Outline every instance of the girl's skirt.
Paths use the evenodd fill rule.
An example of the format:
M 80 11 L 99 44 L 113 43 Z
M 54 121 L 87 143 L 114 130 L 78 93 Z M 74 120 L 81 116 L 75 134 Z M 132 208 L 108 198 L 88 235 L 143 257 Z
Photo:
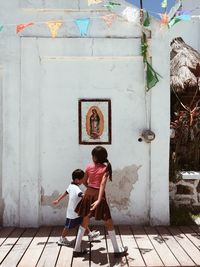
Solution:
M 91 204 L 95 202 L 98 199 L 99 189 L 96 189 L 88 187 L 86 191 L 85 192 L 83 199 L 79 202 L 75 210 L 78 214 L 79 216 L 83 217 L 87 216 L 96 218 L 94 219 L 97 220 L 102 220 L 107 221 L 105 220 L 111 219 L 111 215 L 110 210 L 106 199 L 105 192 L 104 194 L 101 201 L 95 210 L 91 211 Z

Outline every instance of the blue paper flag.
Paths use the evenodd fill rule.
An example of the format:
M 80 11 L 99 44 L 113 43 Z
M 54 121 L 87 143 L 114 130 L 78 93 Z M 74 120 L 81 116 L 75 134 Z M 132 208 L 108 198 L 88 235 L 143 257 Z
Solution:
M 187 14 L 183 14 L 185 15 L 180 15 L 176 17 L 181 18 L 179 19 L 183 20 L 187 21 L 191 19 L 191 15 Z
M 86 19 L 76 19 L 76 25 L 77 25 L 80 32 L 81 36 L 86 36 L 87 34 L 90 21 L 90 19 L 88 18 L 84 18 Z

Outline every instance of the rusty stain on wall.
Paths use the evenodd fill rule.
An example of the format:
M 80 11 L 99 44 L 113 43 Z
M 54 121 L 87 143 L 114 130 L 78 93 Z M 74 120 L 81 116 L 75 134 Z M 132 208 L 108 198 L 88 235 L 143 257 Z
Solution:
M 65 198 L 58 203 L 60 204 L 55 205 L 51 203 L 59 197 L 62 194 L 57 191 L 55 191 L 50 195 L 45 195 L 44 189 L 42 187 L 41 192 L 41 205 L 44 206 L 50 206 L 57 209 L 66 208 L 68 203 L 68 199 L 67 195 L 66 198 Z
M 141 166 L 137 166 L 133 164 L 134 165 L 127 166 L 122 169 L 117 169 L 113 171 L 113 181 L 107 183 L 106 192 L 107 198 L 109 202 L 110 206 L 117 208 L 120 211 L 126 209 L 128 209 L 130 202 L 130 196 L 133 189 L 134 184 L 137 182 L 138 178 L 138 171 Z

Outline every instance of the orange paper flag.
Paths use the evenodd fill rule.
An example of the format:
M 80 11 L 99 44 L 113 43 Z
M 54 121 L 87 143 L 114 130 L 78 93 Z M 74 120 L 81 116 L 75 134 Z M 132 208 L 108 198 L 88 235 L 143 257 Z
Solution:
M 31 23 L 23 24 L 18 24 L 16 27 L 16 33 L 18 33 L 24 29 L 25 28 L 29 26 L 35 25 L 32 23 L 31 21 Z
M 169 21 L 169 17 L 168 14 L 164 13 L 159 15 L 161 16 L 161 24 L 164 25 L 168 25 Z
M 54 38 L 57 36 L 57 32 L 62 25 L 64 23 L 60 21 L 49 21 L 46 23 L 51 33 L 53 39 Z

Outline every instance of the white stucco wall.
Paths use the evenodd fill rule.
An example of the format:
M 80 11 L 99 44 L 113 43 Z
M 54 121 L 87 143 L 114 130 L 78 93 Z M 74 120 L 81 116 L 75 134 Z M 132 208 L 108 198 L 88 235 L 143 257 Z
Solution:
M 140 42 L 141 30 L 139 26 L 117 18 L 110 30 L 101 19 L 92 19 L 87 38 L 81 38 L 73 20 L 78 17 L 96 17 L 102 14 L 107 14 L 106 10 L 99 6 L 88 7 L 86 1 L 37 1 L 13 0 L 12 4 L 6 2 L 0 3 L 0 16 L 5 24 L 13 24 L 6 26 L 1 34 L 0 43 L 1 52 L 0 59 L 0 85 L 2 96 L 2 174 L 0 180 L 1 215 L 4 225 L 36 226 L 44 224 L 62 224 L 65 216 L 66 203 L 56 207 L 51 206 L 52 200 L 60 193 L 64 191 L 71 180 L 71 173 L 76 168 L 84 169 L 87 163 L 91 161 L 90 151 L 94 146 L 78 145 L 78 100 L 82 98 L 102 98 L 111 99 L 112 111 L 112 145 L 106 145 L 113 168 L 113 182 L 108 184 L 107 193 L 113 217 L 115 223 L 148 224 L 169 224 L 168 168 L 169 140 L 169 51 L 168 35 L 160 31 L 159 25 L 154 21 L 151 40 L 149 40 L 153 66 L 159 73 L 163 77 L 157 85 L 147 93 L 145 93 L 143 62 L 140 53 Z M 14 24 L 25 23 L 30 21 L 37 22 L 63 18 L 67 22 L 59 31 L 58 38 L 52 40 L 48 29 L 45 24 L 37 24 L 16 35 Z M 150 144 L 138 141 L 143 128 L 149 128 L 157 134 L 155 140 Z M 121 9 L 129 4 L 122 1 Z

